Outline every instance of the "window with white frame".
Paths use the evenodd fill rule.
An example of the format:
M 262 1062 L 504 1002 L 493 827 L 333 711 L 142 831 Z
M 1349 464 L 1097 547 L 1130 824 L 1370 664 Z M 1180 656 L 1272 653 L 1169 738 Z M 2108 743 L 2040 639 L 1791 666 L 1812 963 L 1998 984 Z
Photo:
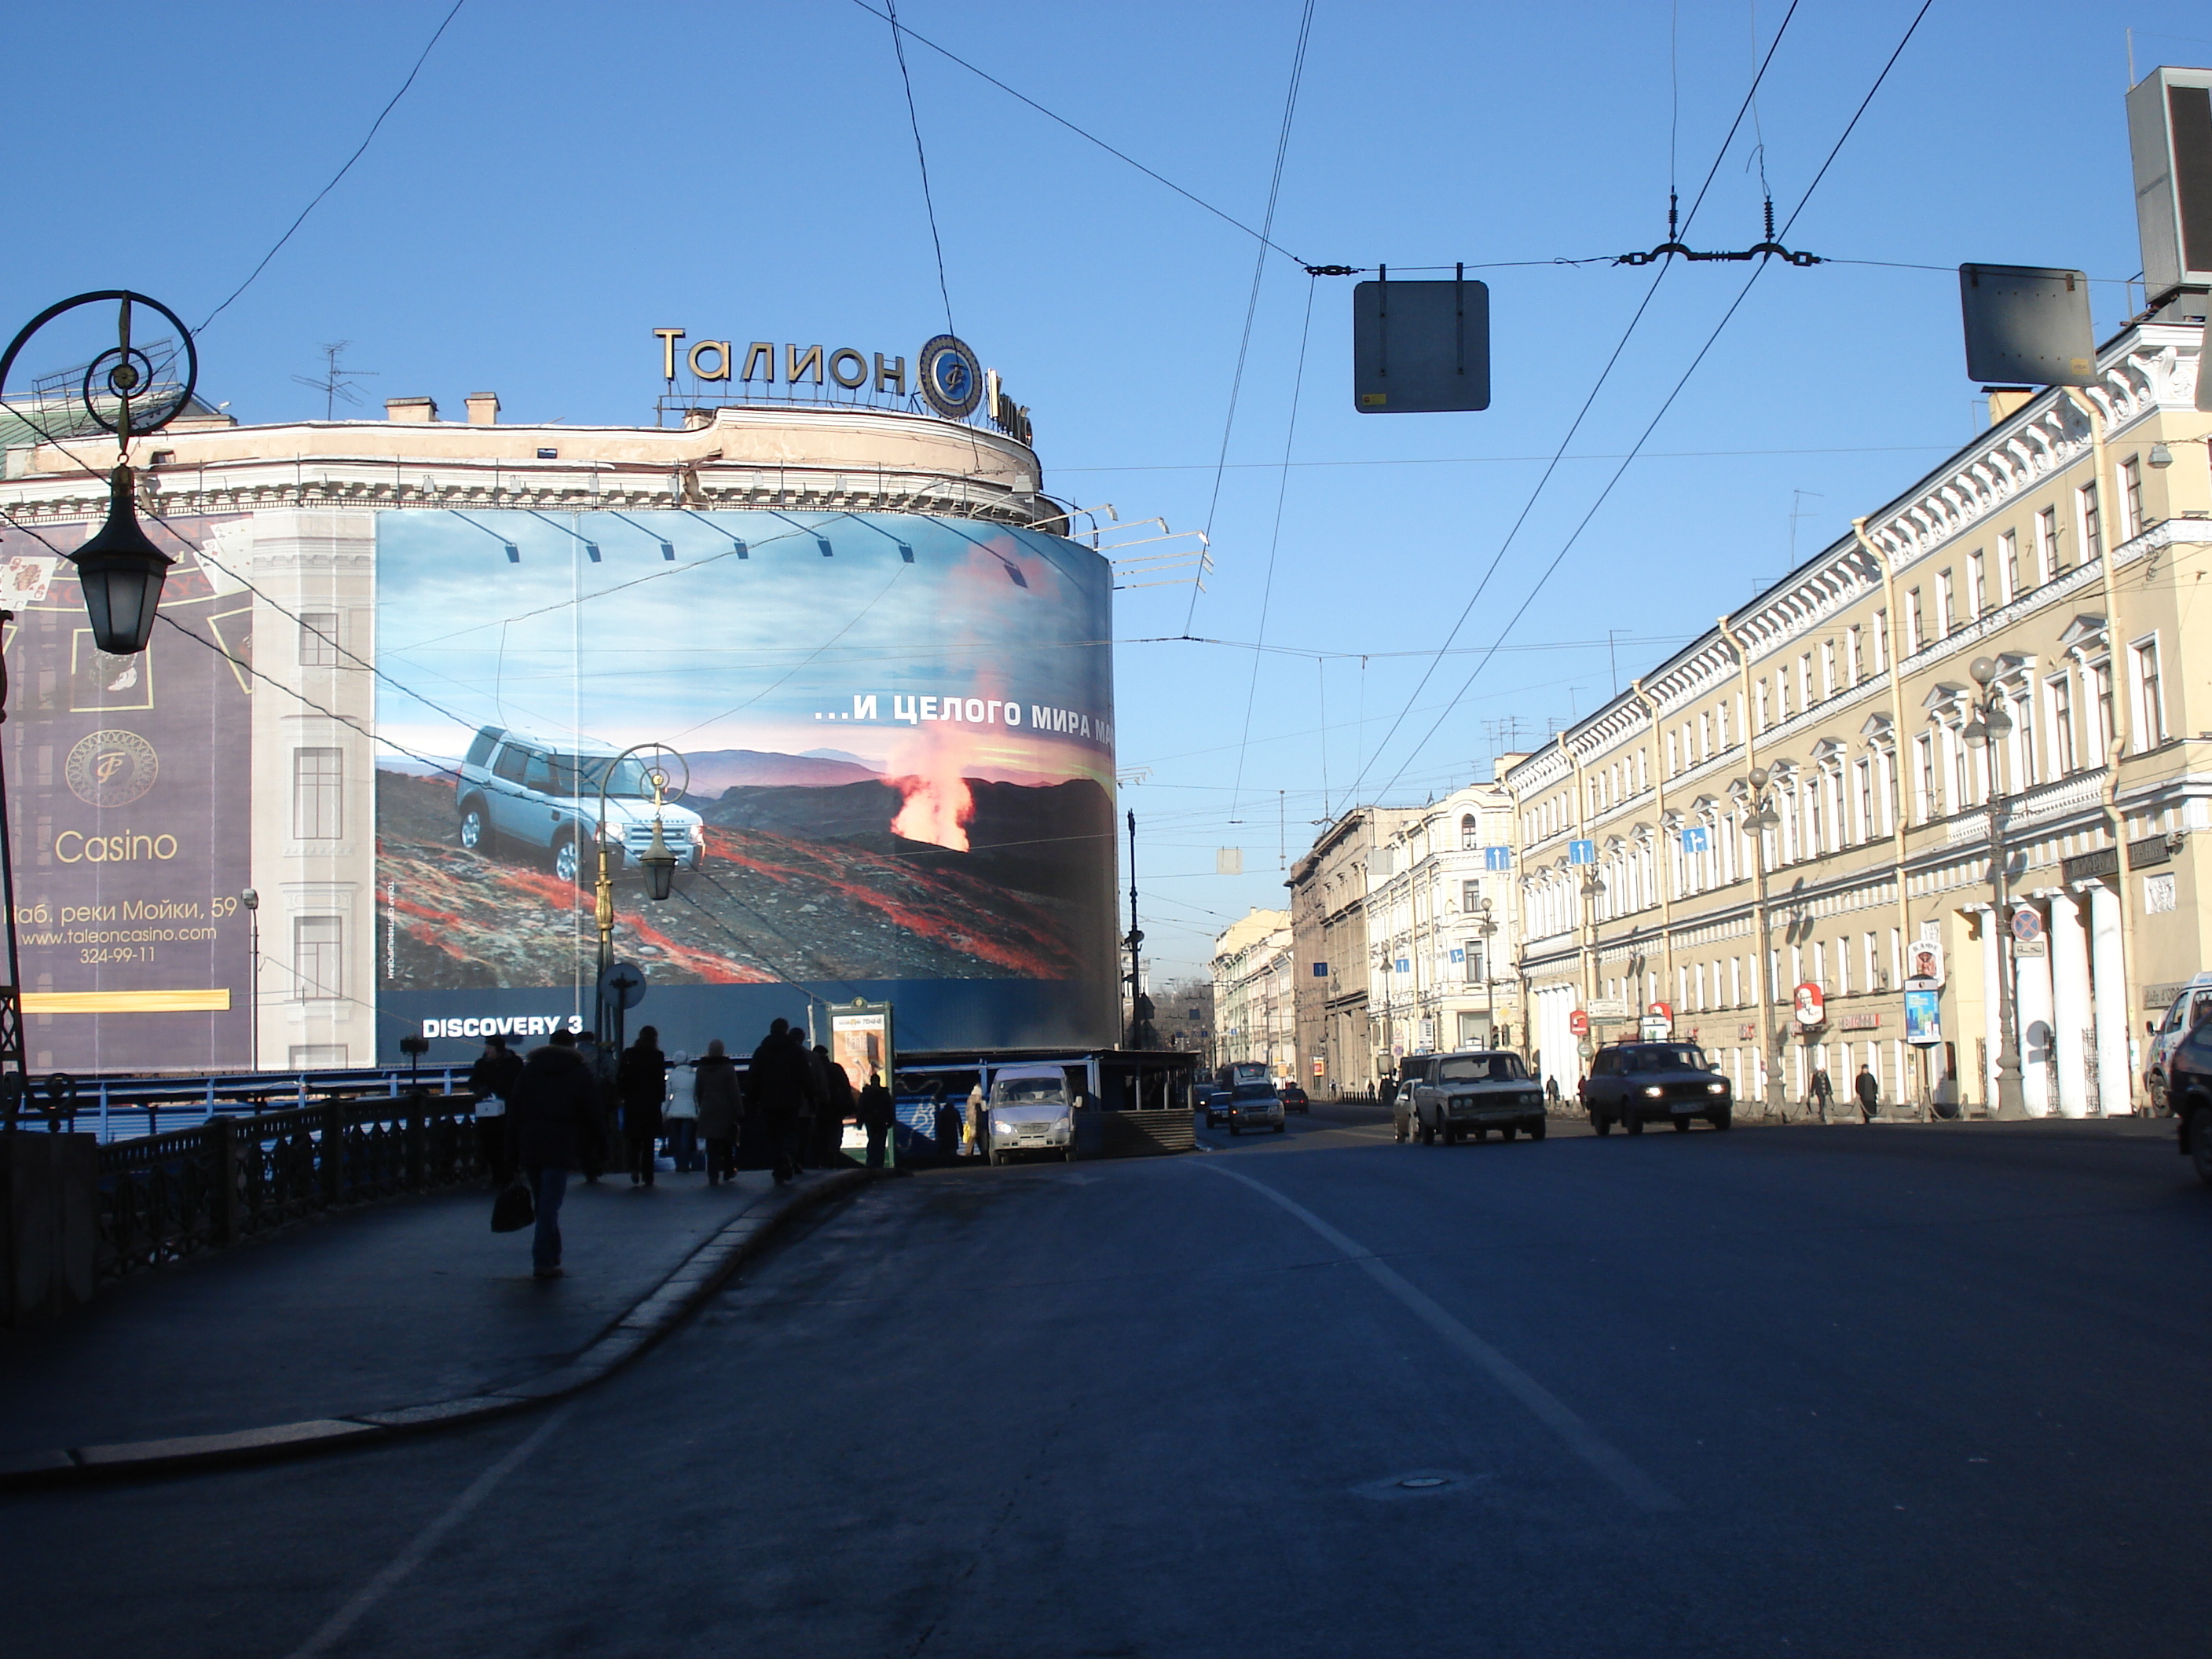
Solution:
M 1867 990 L 1873 991 L 1881 985 L 1877 939 L 1875 932 L 1869 931 L 1863 934 L 1863 963 L 1864 971 L 1864 984 Z
M 2163 703 L 2158 638 L 2155 635 L 2135 643 L 2130 648 L 2135 700 L 2135 724 L 2139 747 L 2150 748 L 2166 741 L 2168 735 Z
M 1905 643 L 1908 653 L 1917 652 L 1925 641 L 1921 589 L 1917 586 L 1908 590 L 1907 598 Z
M 1874 763 L 1870 757 L 1855 763 L 1856 836 L 1861 842 L 1873 839 L 1878 833 L 1874 788 Z
M 1846 665 L 1849 682 L 1855 686 L 1864 678 L 1865 672 L 1862 647 L 1862 629 L 1855 624 L 1848 629 L 1846 635 Z
M 1881 672 L 1887 668 L 1889 657 L 1888 616 L 1886 607 L 1875 611 L 1874 616 L 1873 649 L 1875 672 Z
M 1813 653 L 1808 651 L 1801 656 L 1799 663 L 1799 706 L 1801 709 L 1811 708 L 1814 702 L 1814 690 Z
M 303 611 L 299 613 L 298 662 L 302 666 L 336 666 L 339 660 L 338 640 L 340 623 L 338 613 L 331 611 Z
M 2117 732 L 2113 682 L 2110 658 L 2086 665 L 2085 672 L 2094 710 L 2093 766 L 2107 764 L 2113 755 Z
M 1461 835 L 1460 846 L 1462 850 L 1474 850 L 1480 846 L 1479 829 L 1477 821 L 1473 814 L 1462 815 L 1461 822 Z
M 2014 530 L 2006 530 L 2000 534 L 1998 540 L 1999 604 L 2008 604 L 2021 590 L 2021 577 L 2018 534 Z
M 1838 690 L 1836 647 L 1832 638 L 1823 641 L 1820 647 L 1822 664 L 1821 672 L 1823 700 L 1832 697 Z
M 301 915 L 294 920 L 295 1000 L 301 1001 L 341 1000 L 344 994 L 343 917 L 337 915 Z
M 2100 556 L 2102 550 L 2102 527 L 2100 492 L 2094 482 L 2079 488 L 2076 492 L 2076 514 L 2080 544 L 2085 560 Z
M 2046 752 L 2052 778 L 2062 777 L 2078 769 L 2079 763 L 2070 677 L 2062 672 L 2045 683 L 2049 739 Z
M 1938 574 L 1936 596 L 1938 637 L 1949 635 L 1957 627 L 1957 618 L 1953 572 L 1948 568 Z
M 1769 728 L 1771 722 L 1768 718 L 1767 698 L 1767 684 L 1763 678 L 1754 683 L 1753 690 L 1755 721 L 1759 730 L 1764 731 Z
M 2035 519 L 2035 536 L 2036 577 L 2039 584 L 2049 581 L 2064 568 L 2063 550 L 2060 546 L 2057 508 L 2054 507 L 2042 509 Z
M 293 834 L 296 840 L 336 840 L 343 835 L 343 752 L 337 747 L 302 747 L 294 750 Z
M 1925 823 L 1939 815 L 1938 783 L 1932 734 L 1923 733 L 1914 739 L 1915 767 L 1915 817 Z
M 1968 586 L 1968 599 L 1973 614 L 1978 617 L 1985 614 L 1990 609 L 1984 552 L 1977 549 L 1967 557 Z
M 2121 470 L 2121 502 L 2123 513 L 2123 538 L 2129 540 L 2141 534 L 2145 527 L 2141 459 L 2136 456 L 2130 456 L 2123 465 Z

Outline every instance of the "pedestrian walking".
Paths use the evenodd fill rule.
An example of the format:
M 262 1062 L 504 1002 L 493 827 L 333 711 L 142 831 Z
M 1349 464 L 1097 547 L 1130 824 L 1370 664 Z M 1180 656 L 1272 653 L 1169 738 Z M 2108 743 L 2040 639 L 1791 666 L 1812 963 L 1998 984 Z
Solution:
M 826 1046 L 817 1044 L 812 1051 L 816 1077 L 824 1098 L 817 1115 L 814 1162 L 818 1168 L 833 1168 L 842 1158 L 843 1126 L 854 1114 L 854 1096 L 846 1071 L 833 1060 Z
M 713 1039 L 695 1067 L 692 1093 L 697 1132 L 705 1146 L 706 1170 L 710 1186 L 731 1179 L 734 1173 L 734 1150 L 743 1107 L 736 1064 L 727 1056 L 721 1039 Z
M 515 1167 L 511 1130 L 507 1120 L 507 1099 L 523 1068 L 523 1058 L 508 1049 L 504 1035 L 495 1032 L 487 1037 L 483 1052 L 471 1067 L 467 1086 L 475 1101 L 474 1114 L 479 1162 L 495 1188 L 505 1188 L 512 1180 Z
M 882 1085 L 879 1073 L 871 1071 L 869 1082 L 860 1091 L 857 1104 L 859 1119 L 867 1135 L 866 1165 L 872 1169 L 884 1166 L 886 1141 L 895 1120 L 894 1101 L 890 1091 Z
M 965 1101 L 960 1150 L 962 1156 L 975 1156 L 988 1147 L 986 1124 L 987 1103 L 982 1083 L 980 1079 L 972 1087 Z
M 515 1152 L 532 1193 L 535 1211 L 532 1258 L 534 1277 L 550 1279 L 562 1275 L 562 1239 L 558 1219 L 569 1173 L 599 1156 L 600 1121 L 595 1083 L 575 1050 L 573 1033 L 556 1031 L 548 1044 L 532 1051 L 523 1062 L 507 1103 Z
M 1875 1116 L 1880 1099 L 1880 1086 L 1869 1066 L 1863 1065 L 1855 1082 L 1855 1091 L 1863 1115 L 1863 1121 L 1869 1124 Z
M 636 1042 L 622 1053 L 617 1079 L 617 1091 L 621 1103 L 622 1127 L 628 1149 L 631 1184 L 654 1185 L 655 1154 L 660 1133 L 668 1062 L 659 1048 L 656 1027 L 641 1026 Z
M 775 1180 L 779 1186 L 792 1181 L 799 1172 L 799 1133 L 811 1085 L 808 1064 L 802 1049 L 793 1044 L 789 1021 L 778 1017 L 750 1058 L 746 1083 L 748 1109 L 759 1113 L 774 1162 Z
M 678 1073 L 690 1066 L 689 1056 L 680 1050 L 671 1061 L 663 1109 L 663 1126 L 671 1157 L 678 1173 L 689 1173 L 699 1165 L 698 1141 L 700 1138 L 694 1081 L 678 1077 Z
M 1824 1067 L 1816 1067 L 1811 1077 L 1808 1091 L 1809 1103 L 1815 1109 L 1820 1121 L 1826 1124 L 1834 1096 L 1832 1081 Z

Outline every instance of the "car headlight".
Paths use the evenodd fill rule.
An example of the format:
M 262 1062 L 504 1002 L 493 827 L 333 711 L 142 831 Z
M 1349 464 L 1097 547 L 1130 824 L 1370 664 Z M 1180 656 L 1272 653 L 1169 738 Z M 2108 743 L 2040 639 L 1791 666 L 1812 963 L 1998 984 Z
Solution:
M 1664 1091 L 1661 1086 L 1652 1085 L 1643 1089 L 1642 1092 L 1645 1097 L 1652 1098 L 1659 1098 L 1662 1097 Z
M 690 828 L 690 838 L 695 843 L 703 845 L 706 839 L 705 826 L 702 822 L 694 823 Z
M 1717 1082 L 1708 1085 L 1707 1091 L 1709 1094 L 1717 1095 L 1723 1095 L 1728 1092 L 1728 1086 L 1725 1083 Z

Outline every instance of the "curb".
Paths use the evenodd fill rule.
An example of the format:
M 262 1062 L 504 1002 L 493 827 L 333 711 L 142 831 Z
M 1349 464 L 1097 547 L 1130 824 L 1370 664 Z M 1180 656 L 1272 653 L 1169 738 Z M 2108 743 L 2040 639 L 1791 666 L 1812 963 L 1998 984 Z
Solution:
M 603 1381 L 656 1343 L 795 1220 L 880 1179 L 905 1175 L 905 1170 L 853 1168 L 805 1183 L 765 1212 L 757 1208 L 733 1218 L 698 1246 L 668 1276 L 580 1352 L 551 1370 L 490 1393 L 341 1417 L 268 1425 L 230 1432 L 0 1455 L 0 1490 L 229 1467 L 386 1442 L 398 1437 L 468 1425 L 551 1403 Z

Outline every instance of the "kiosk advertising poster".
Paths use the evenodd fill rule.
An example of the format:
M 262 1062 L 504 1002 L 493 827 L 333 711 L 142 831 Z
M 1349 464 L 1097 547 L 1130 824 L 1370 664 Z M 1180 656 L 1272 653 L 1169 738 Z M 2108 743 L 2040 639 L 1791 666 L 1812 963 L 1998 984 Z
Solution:
M 827 1011 L 830 1027 L 829 1048 L 831 1061 L 843 1070 L 856 1097 L 872 1081 L 879 1081 L 887 1088 L 892 1087 L 892 1010 L 889 1004 L 872 1004 L 862 1001 L 842 1006 L 832 1005 Z
M 235 519 L 194 518 L 143 524 L 149 537 L 178 562 L 168 575 L 149 649 L 137 656 L 111 657 L 94 649 L 81 590 L 64 556 L 98 527 L 78 525 L 40 532 L 0 528 L 0 607 L 15 613 L 3 638 L 9 690 L 3 744 L 28 1066 L 32 1073 L 242 1068 L 250 1064 L 249 936 L 240 896 L 250 882 L 251 744 L 250 596 L 196 552 Z
M 1117 1024 L 1109 565 L 1095 552 L 1054 535 L 967 520 L 863 513 L 393 511 L 378 514 L 378 885 L 380 1050 L 419 1030 L 442 1060 L 475 1051 L 462 1032 L 506 1022 L 526 1036 L 592 1022 L 599 948 L 592 902 L 602 809 L 614 872 L 615 956 L 645 970 L 648 992 L 629 1023 L 657 1025 L 665 1048 L 698 1050 L 713 1036 L 744 1053 L 776 1015 L 812 1027 L 811 1004 L 893 1000 L 909 1048 L 1090 1046 L 1112 1042 Z M 632 860 L 650 845 L 655 820 L 678 862 L 670 899 L 652 902 Z M 653 771 L 672 786 L 656 805 Z

